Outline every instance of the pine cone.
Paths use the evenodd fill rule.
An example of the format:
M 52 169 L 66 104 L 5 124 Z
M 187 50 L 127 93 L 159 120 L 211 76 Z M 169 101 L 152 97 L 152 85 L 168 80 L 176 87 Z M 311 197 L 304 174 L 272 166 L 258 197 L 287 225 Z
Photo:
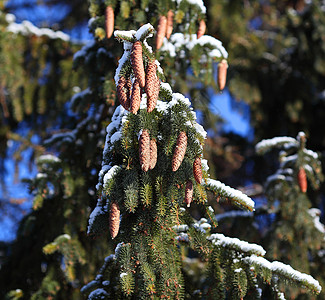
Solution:
M 201 184 L 202 180 L 202 168 L 201 159 L 198 157 L 196 157 L 193 164 L 193 171 L 194 177 L 197 183 L 200 184 Z
M 149 168 L 150 162 L 150 138 L 148 130 L 144 129 L 142 132 L 142 133 L 139 140 L 139 156 L 141 168 L 143 171 L 147 172 Z
M 107 6 L 106 8 L 105 15 L 105 20 L 106 34 L 107 38 L 110 38 L 112 36 L 114 29 L 114 11 L 112 7 L 111 6 Z
M 147 112 L 152 112 L 155 107 L 156 106 L 159 94 L 160 86 L 160 82 L 156 74 L 157 66 L 154 59 L 148 63 L 148 65 L 146 71 L 146 80 L 145 89 L 147 96 Z
M 197 39 L 198 39 L 205 34 L 206 28 L 206 24 L 204 20 L 201 20 L 199 24 L 199 27 L 197 31 Z
M 138 80 L 136 78 L 133 84 L 131 99 L 130 104 L 130 111 L 134 114 L 136 114 L 140 107 L 141 99 L 141 91 Z
M 158 24 L 158 26 L 156 38 L 156 48 L 157 50 L 160 49 L 163 43 L 163 40 L 166 34 L 167 24 L 167 17 L 165 16 L 160 16 Z
M 176 146 L 173 157 L 172 162 L 172 171 L 177 171 L 181 164 L 184 158 L 186 152 L 187 144 L 187 138 L 186 133 L 182 131 L 179 135 L 177 139 Z
M 142 54 L 142 45 L 140 41 L 136 41 L 133 45 L 131 55 L 131 63 L 134 74 L 139 83 L 141 88 L 143 88 L 145 85 L 145 76 L 143 59 Z
M 298 182 L 301 192 L 305 193 L 307 190 L 307 181 L 305 169 L 302 167 L 300 167 L 298 173 Z
M 174 12 L 171 10 L 169 10 L 167 14 L 167 25 L 166 34 L 166 38 L 169 39 L 171 35 L 173 30 L 173 26 Z
M 187 181 L 185 189 L 185 199 L 184 199 L 187 206 L 188 207 L 190 207 L 191 201 L 192 203 L 193 195 L 193 185 L 192 181 L 188 180 L 190 181 Z
M 223 90 L 225 86 L 226 82 L 227 72 L 228 64 L 226 60 L 224 58 L 218 65 L 218 80 L 217 78 L 219 89 L 222 90 Z
M 152 170 L 155 166 L 157 162 L 157 144 L 155 139 L 151 139 L 153 140 L 150 140 L 150 162 L 149 169 Z
M 117 95 L 120 103 L 126 110 L 130 110 L 129 109 L 130 104 L 129 93 L 126 88 L 127 86 L 127 81 L 124 76 L 121 76 L 118 83 L 117 88 Z
M 112 239 L 114 239 L 117 235 L 119 231 L 120 221 L 120 210 L 118 204 L 115 202 L 113 202 L 110 208 L 109 221 L 109 228 Z

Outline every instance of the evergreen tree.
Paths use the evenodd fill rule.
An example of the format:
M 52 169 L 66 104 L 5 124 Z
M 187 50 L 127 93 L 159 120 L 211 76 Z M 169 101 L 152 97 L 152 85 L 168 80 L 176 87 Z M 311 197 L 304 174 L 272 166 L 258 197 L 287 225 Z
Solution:
M 306 148 L 306 137 L 304 133 L 300 132 L 296 139 L 288 137 L 278 137 L 262 141 L 256 145 L 256 150 L 258 154 L 263 154 L 273 149 L 280 149 L 279 160 L 280 164 L 276 173 L 268 177 L 265 186 L 265 191 L 268 201 L 268 207 L 267 212 L 274 215 L 274 220 L 269 228 L 265 237 L 265 246 L 268 251 L 268 257 L 274 259 L 279 259 L 291 265 L 301 271 L 313 274 L 320 282 L 324 282 L 322 267 L 322 253 L 321 249 L 324 249 L 325 230 L 324 225 L 319 222 L 320 210 L 316 208 L 311 208 L 311 203 L 306 190 L 318 189 L 323 177 L 320 160 L 318 154 L 313 151 Z M 297 291 L 291 288 L 291 294 L 297 299 Z

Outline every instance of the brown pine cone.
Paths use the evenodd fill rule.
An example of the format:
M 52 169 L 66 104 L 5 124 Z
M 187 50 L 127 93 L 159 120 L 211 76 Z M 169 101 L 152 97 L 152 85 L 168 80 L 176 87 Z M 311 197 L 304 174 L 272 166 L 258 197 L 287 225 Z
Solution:
M 169 39 L 171 35 L 173 30 L 173 26 L 174 12 L 171 10 L 169 10 L 167 14 L 167 25 L 166 34 L 166 38 Z
M 197 183 L 200 184 L 201 184 L 202 180 L 202 168 L 201 159 L 198 157 L 196 157 L 193 164 L 193 171 L 194 177 Z
M 114 11 L 112 7 L 111 6 L 107 6 L 105 12 L 105 24 L 106 34 L 107 38 L 110 38 L 112 36 L 114 29 Z
M 130 111 L 134 114 L 136 114 L 140 107 L 141 99 L 141 91 L 138 80 L 136 78 L 133 84 L 132 93 L 130 103 Z
M 156 48 L 157 50 L 160 49 L 163 43 L 163 40 L 166 34 L 167 24 L 167 17 L 165 16 L 160 16 L 159 19 L 157 31 L 156 40 Z
M 144 129 L 139 139 L 139 156 L 141 169 L 146 172 L 148 171 L 150 163 L 150 138 L 149 133 L 147 129 Z
M 191 201 L 192 203 L 193 195 L 193 185 L 192 181 L 188 180 L 186 184 L 185 191 L 185 199 L 184 199 L 187 206 L 188 207 L 190 207 Z
M 134 74 L 139 83 L 141 88 L 143 88 L 145 85 L 145 76 L 143 59 L 142 54 L 142 45 L 140 41 L 136 41 L 133 45 L 131 55 L 131 63 Z
M 305 169 L 302 167 L 300 167 L 298 173 L 298 182 L 301 192 L 305 193 L 307 190 L 307 179 Z
M 117 94 L 120 104 L 127 110 L 129 110 L 130 104 L 129 93 L 127 89 L 127 81 L 124 76 L 121 76 L 118 83 L 117 88 Z
M 147 96 L 147 112 L 152 112 L 155 107 L 156 106 L 159 94 L 160 86 L 160 82 L 156 74 L 157 66 L 154 59 L 148 63 L 148 65 L 146 71 L 146 80 L 145 89 Z
M 119 231 L 120 221 L 120 210 L 118 204 L 115 202 L 114 201 L 111 205 L 110 209 L 109 218 L 109 228 L 112 239 L 114 239 L 117 235 Z
M 223 90 L 225 86 L 226 82 L 227 72 L 228 64 L 226 60 L 224 58 L 218 65 L 218 76 L 217 80 L 218 84 L 220 90 Z
M 157 144 L 155 139 L 151 139 L 153 140 L 150 140 L 150 162 L 149 169 L 152 170 L 155 166 L 157 162 Z
M 199 27 L 197 31 L 197 39 L 198 39 L 205 34 L 206 28 L 206 24 L 204 20 L 201 20 L 199 24 Z
M 186 133 L 182 131 L 177 138 L 176 147 L 174 151 L 172 162 L 172 171 L 177 171 L 181 164 L 184 158 L 186 152 L 187 144 L 187 138 Z

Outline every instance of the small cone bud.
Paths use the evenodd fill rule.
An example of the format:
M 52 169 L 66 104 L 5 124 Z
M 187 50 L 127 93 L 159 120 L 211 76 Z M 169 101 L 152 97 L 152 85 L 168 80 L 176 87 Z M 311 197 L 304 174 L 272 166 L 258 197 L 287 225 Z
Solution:
M 152 170 L 155 166 L 157 162 L 157 144 L 155 139 L 151 139 L 153 140 L 150 140 L 150 162 L 149 169 Z
M 160 16 L 158 24 L 156 39 L 156 48 L 157 50 L 160 49 L 163 43 L 163 40 L 166 34 L 167 24 L 167 17 L 165 16 Z
M 302 167 L 300 167 L 298 173 L 298 182 L 301 192 L 305 193 L 307 190 L 307 181 L 305 169 Z
M 127 110 L 129 110 L 130 102 L 129 97 L 129 93 L 126 88 L 127 86 L 127 80 L 124 78 L 126 77 L 121 76 L 118 83 L 117 88 L 117 94 L 120 104 Z
M 184 199 L 187 206 L 188 207 L 190 207 L 191 201 L 192 203 L 193 195 L 193 185 L 192 181 L 188 180 L 190 181 L 187 181 L 185 189 L 185 199 Z
M 109 221 L 109 228 L 112 239 L 114 239 L 117 235 L 119 231 L 120 221 L 120 210 L 118 204 L 115 202 L 113 202 L 110 208 Z
M 114 29 L 114 11 L 112 7 L 111 6 L 107 6 L 106 8 L 105 15 L 105 24 L 106 34 L 107 38 L 110 38 L 112 36 Z
M 133 45 L 131 55 L 131 63 L 134 74 L 139 83 L 139 84 L 142 89 L 145 85 L 145 76 L 143 60 L 142 53 L 142 46 L 140 41 L 136 41 Z
M 131 99 L 130 104 L 130 111 L 134 114 L 136 114 L 140 107 L 141 99 L 141 91 L 138 80 L 136 78 L 133 84 Z
M 176 146 L 175 150 L 174 151 L 172 162 L 172 171 L 177 171 L 181 164 L 184 158 L 186 152 L 187 144 L 187 137 L 185 132 L 180 132 L 180 133 L 177 139 Z
M 201 20 L 199 24 L 199 27 L 197 31 L 197 39 L 198 39 L 205 34 L 206 28 L 206 24 L 204 20 Z
M 150 138 L 148 130 L 144 129 L 146 130 L 143 130 L 139 139 L 139 156 L 141 168 L 143 171 L 147 172 L 149 168 L 150 162 Z
M 196 157 L 195 161 L 194 159 L 193 167 L 193 171 L 194 177 L 197 183 L 200 184 L 201 184 L 202 180 L 202 168 L 201 159 L 198 157 Z
M 149 62 L 149 63 L 146 70 L 146 80 L 145 89 L 147 96 L 147 112 L 152 112 L 155 107 L 156 106 L 159 94 L 160 86 L 160 82 L 156 74 L 157 66 L 155 62 L 155 60 L 153 60 Z
M 167 25 L 166 34 L 166 38 L 169 39 L 172 33 L 173 29 L 174 12 L 171 10 L 169 10 L 167 14 Z
M 218 65 L 218 80 L 217 78 L 219 89 L 222 90 L 223 90 L 225 86 L 226 82 L 227 72 L 228 64 L 226 60 L 224 58 Z

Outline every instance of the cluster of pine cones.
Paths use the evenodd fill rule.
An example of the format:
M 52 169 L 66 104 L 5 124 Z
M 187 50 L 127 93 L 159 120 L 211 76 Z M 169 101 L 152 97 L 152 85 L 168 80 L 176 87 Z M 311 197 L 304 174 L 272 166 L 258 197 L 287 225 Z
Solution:
M 145 70 L 142 53 L 142 44 L 140 41 L 136 41 L 132 46 L 131 59 L 131 64 L 134 75 L 134 80 L 133 85 L 130 78 L 126 78 L 123 76 L 120 77 L 117 87 L 117 94 L 120 104 L 127 110 L 135 114 L 139 111 L 142 95 L 142 90 L 144 87 L 147 97 L 147 111 L 151 113 L 156 106 L 160 89 L 160 81 L 157 75 L 157 66 L 154 59 L 150 60 L 147 65 Z
M 157 104 L 160 88 L 160 81 L 157 75 L 157 66 L 154 59 L 150 60 L 145 69 L 142 52 L 142 44 L 139 40 L 132 45 L 131 56 L 131 64 L 134 76 L 133 84 L 130 77 L 120 76 L 117 87 L 117 94 L 120 104 L 127 110 L 136 115 L 139 109 L 142 97 L 142 90 L 144 87 L 147 97 L 147 112 L 152 112 Z M 144 172 L 151 170 L 156 166 L 157 160 L 157 144 L 155 139 L 151 139 L 148 129 L 144 129 L 141 134 L 139 140 L 139 157 L 141 168 Z M 156 38 L 156 48 L 159 49 L 162 45 L 165 36 L 169 39 L 173 29 L 173 24 L 174 12 L 169 10 L 167 16 L 160 16 Z M 187 138 L 186 134 L 183 130 L 178 136 L 172 160 L 172 171 L 174 172 L 178 170 L 185 156 L 187 145 Z M 119 230 L 120 216 L 120 209 L 117 203 L 113 202 L 110 207 L 109 224 L 110 233 L 113 239 L 117 236 Z M 114 28 L 114 11 L 111 6 L 107 6 L 106 10 L 105 19 L 107 38 L 112 36 Z M 193 166 L 194 177 L 199 185 L 202 180 L 202 169 L 201 160 L 198 156 L 194 161 Z M 188 180 L 185 188 L 185 202 L 188 207 L 193 200 L 193 184 L 191 180 Z M 198 39 L 205 33 L 206 27 L 205 20 L 200 20 L 197 35 Z

